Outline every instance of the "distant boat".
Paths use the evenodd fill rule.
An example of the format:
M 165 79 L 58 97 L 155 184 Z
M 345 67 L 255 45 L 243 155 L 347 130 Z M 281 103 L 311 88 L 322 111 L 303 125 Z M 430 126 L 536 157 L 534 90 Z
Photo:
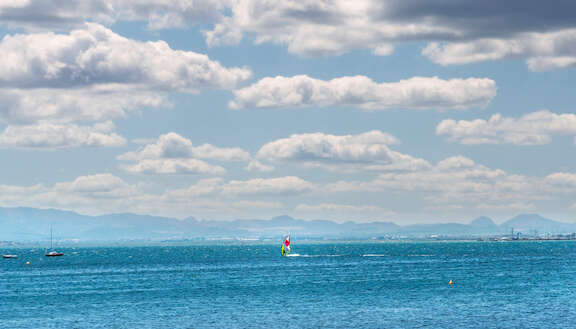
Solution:
M 6 259 L 14 258 L 18 258 L 18 255 L 10 254 L 2 254 L 2 257 Z
M 282 244 L 281 253 L 282 256 L 286 256 L 291 253 L 290 240 L 290 235 L 287 235 L 284 239 Z
M 50 257 L 63 256 L 64 254 L 60 252 L 54 251 L 48 251 L 50 252 L 46 252 L 45 255 L 46 257 Z
M 51 245 L 50 250 L 52 251 L 46 251 L 45 254 L 46 257 L 52 257 L 63 256 L 64 254 L 60 252 L 53 250 L 53 241 L 52 230 L 52 226 L 50 229 Z

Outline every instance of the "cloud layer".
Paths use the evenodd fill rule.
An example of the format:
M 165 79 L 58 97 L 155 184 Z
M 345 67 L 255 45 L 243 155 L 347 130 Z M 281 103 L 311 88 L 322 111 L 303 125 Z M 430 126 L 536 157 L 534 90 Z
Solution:
M 170 107 L 167 97 L 169 92 L 195 93 L 205 89 L 215 88 L 230 89 L 249 78 L 252 72 L 245 68 L 227 68 L 205 55 L 189 51 L 172 50 L 165 41 L 143 42 L 126 38 L 101 25 L 94 23 L 85 23 L 69 33 L 40 32 L 36 33 L 7 35 L 0 41 L 0 108 L 0 121 L 9 125 L 2 134 L 2 145 L 9 146 L 58 148 L 96 145 L 103 146 L 116 146 L 125 142 L 119 135 L 97 135 L 93 128 L 72 124 L 78 122 L 103 122 L 126 117 L 128 113 L 149 107 Z M 172 167 L 198 167 L 199 163 L 173 164 Z M 29 2 L 13 3 L 11 8 L 21 5 L 28 8 Z M 8 9 L 5 4 L 0 10 L 0 17 Z M 34 132 L 39 136 L 31 137 Z M 48 133 L 51 141 L 46 140 Z
M 495 209 L 502 210 L 509 206 L 516 209 L 519 204 L 530 205 L 525 203 L 534 200 L 543 200 L 549 198 L 544 191 L 551 193 L 561 193 L 562 191 L 547 184 L 545 179 L 535 178 L 511 174 L 499 169 L 492 169 L 476 163 L 471 159 L 461 156 L 456 156 L 445 159 L 430 167 L 411 172 L 393 172 L 380 174 L 374 180 L 362 182 L 344 181 L 328 185 L 326 190 L 342 193 L 349 192 L 395 193 L 412 195 L 423 194 L 430 206 L 440 209 L 447 209 L 464 207 L 481 209 Z
M 144 146 L 137 151 L 125 153 L 119 156 L 118 159 L 123 161 L 136 163 L 121 166 L 127 171 L 133 173 L 158 174 L 214 174 L 219 175 L 223 174 L 227 171 L 221 166 L 213 165 L 198 159 L 221 161 L 249 162 L 251 158 L 249 153 L 239 148 L 220 148 L 209 144 L 205 144 L 198 146 L 194 146 L 190 140 L 172 132 L 159 136 L 156 142 Z
M 437 127 L 435 132 L 439 135 L 445 135 L 451 141 L 463 144 L 503 144 L 526 145 L 540 145 L 550 143 L 552 136 L 559 135 L 563 135 L 576 136 L 576 114 L 556 114 L 546 110 L 525 114 L 519 118 L 506 118 L 499 114 L 492 115 L 488 120 L 477 119 L 470 121 L 463 120 L 457 121 L 451 119 L 443 120 Z
M 93 121 L 104 121 L 122 118 L 131 113 L 147 107 L 164 108 L 171 106 L 163 93 L 121 87 L 116 85 L 107 85 L 76 89 L 51 89 L 47 88 L 29 89 L 0 88 L 0 121 L 10 124 L 32 124 L 40 122 L 65 123 Z
M 127 21 L 148 21 L 148 28 L 155 29 L 181 27 L 198 23 L 216 21 L 221 15 L 220 10 L 223 10 L 225 1 L 219 0 L 172 0 L 168 1 L 158 0 L 141 0 L 135 1 L 113 0 L 93 0 L 89 1 L 77 0 L 60 1 L 56 0 L 31 1 L 26 0 L 13 0 L 0 3 L 0 22 L 11 26 L 25 28 L 32 30 L 45 29 L 68 29 L 77 27 L 87 21 L 94 21 L 109 24 L 122 20 Z
M 244 68 L 226 68 L 204 55 L 188 51 L 178 51 L 171 49 L 165 41 L 142 42 L 125 38 L 102 26 L 94 23 L 86 23 L 85 28 L 72 31 L 68 34 L 43 33 L 8 35 L 4 37 L 0 43 L 0 56 L 4 59 L 0 64 L 0 86 L 18 88 L 74 87 L 108 83 L 120 84 L 141 85 L 155 89 L 194 92 L 206 88 L 231 88 L 250 77 L 251 72 Z
M 125 144 L 125 139 L 117 134 L 112 132 L 114 129 L 114 124 L 109 121 L 91 126 L 67 125 L 62 125 L 50 123 L 41 123 L 36 125 L 16 126 L 7 126 L 0 134 L 0 147 L 9 148 L 50 148 L 89 147 L 102 146 L 106 147 L 117 146 L 121 146 Z
M 115 0 L 97 0 L 88 2 L 79 0 L 59 1 L 55 0 L 35 1 L 18 0 L 0 4 L 0 22 L 11 27 L 25 28 L 32 31 L 43 30 L 68 30 L 78 28 L 87 20 L 107 25 L 120 21 L 147 21 L 149 29 L 181 28 L 202 23 L 209 27 L 205 34 L 208 45 L 238 44 L 246 34 L 258 44 L 267 42 L 286 46 L 289 52 L 303 56 L 338 55 L 354 49 L 371 49 L 374 54 L 383 56 L 392 54 L 396 44 L 418 41 L 433 43 L 423 52 L 433 60 L 444 65 L 508 58 L 526 58 L 532 70 L 546 70 L 573 66 L 576 62 L 574 31 L 576 27 L 576 5 L 569 1 L 550 0 L 545 7 L 535 0 L 511 0 L 504 3 L 493 0 L 474 3 L 465 1 L 446 0 L 431 2 L 424 0 L 321 0 L 291 0 L 272 2 L 265 0 L 172 0 L 168 1 L 150 0 L 129 1 Z
M 484 78 L 477 78 L 442 80 L 436 77 L 429 78 L 421 77 L 416 77 L 394 83 L 377 83 L 364 76 L 343 77 L 327 81 L 311 78 L 305 75 L 290 77 L 283 77 L 265 78 L 250 86 L 234 91 L 235 99 L 228 104 L 232 109 L 253 108 L 289 108 L 311 106 L 327 107 L 334 106 L 351 106 L 371 110 L 381 110 L 393 108 L 424 109 L 462 109 L 487 105 L 496 94 L 496 83 L 492 80 Z
M 320 133 L 304 134 L 296 134 L 289 137 L 270 142 L 262 146 L 257 155 L 258 160 L 274 163 L 280 163 L 312 167 L 318 167 L 332 170 L 345 171 L 368 170 L 411 170 L 428 166 L 425 160 L 390 150 L 388 146 L 399 142 L 396 138 L 388 134 L 376 130 L 356 135 L 346 135 L 340 136 Z
M 529 57 L 530 68 L 541 70 L 573 65 L 575 56 L 573 30 L 576 26 L 576 6 L 568 1 L 554 0 L 544 7 L 534 0 L 527 1 L 515 0 L 504 3 L 492 0 L 475 3 L 449 0 L 431 2 L 424 0 L 389 0 L 385 1 L 369 0 L 348 1 L 344 0 L 320 1 L 285 1 L 273 3 L 265 0 L 240 0 L 231 4 L 231 15 L 218 22 L 213 30 L 207 33 L 208 44 L 238 43 L 245 34 L 253 35 L 256 43 L 269 42 L 286 45 L 290 52 L 303 56 L 336 55 L 355 49 L 368 48 L 378 55 L 388 55 L 392 53 L 395 44 L 414 41 L 433 42 L 443 41 L 449 43 L 438 50 L 438 44 L 433 44 L 423 53 L 439 63 L 449 64 L 510 57 Z
M 541 33 L 525 33 L 508 38 L 497 39 L 493 38 L 486 38 L 464 42 L 454 42 L 442 44 L 436 43 L 431 43 L 423 50 L 423 54 L 435 62 L 443 65 L 460 64 L 518 58 L 526 58 L 529 68 L 534 71 L 546 71 L 571 67 L 576 64 L 576 29 L 569 29 L 560 31 Z

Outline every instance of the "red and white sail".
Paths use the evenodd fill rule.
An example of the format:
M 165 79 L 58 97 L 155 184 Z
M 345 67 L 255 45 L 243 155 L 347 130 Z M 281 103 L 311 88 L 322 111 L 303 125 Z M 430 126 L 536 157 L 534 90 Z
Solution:
M 281 253 L 283 257 L 284 256 L 289 253 L 290 253 L 291 249 L 290 248 L 290 235 L 287 235 L 284 239 L 282 245 Z

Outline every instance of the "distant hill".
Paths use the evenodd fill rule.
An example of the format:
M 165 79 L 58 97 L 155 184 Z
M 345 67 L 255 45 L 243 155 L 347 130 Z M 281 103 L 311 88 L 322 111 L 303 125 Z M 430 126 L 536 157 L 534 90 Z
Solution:
M 288 233 L 304 238 L 369 238 L 391 236 L 423 237 L 432 235 L 445 236 L 474 236 L 508 234 L 512 230 L 525 233 L 569 233 L 576 232 L 576 224 L 559 222 L 534 214 L 519 215 L 508 220 L 501 225 L 497 225 L 493 220 L 485 216 L 476 218 L 468 224 L 451 223 L 433 224 L 422 224 L 401 226 L 391 222 L 381 222 L 359 223 L 351 222 L 337 223 L 326 219 L 310 220 L 301 220 L 286 216 L 280 216 L 269 219 L 241 219 L 229 221 L 199 221 L 192 217 L 181 220 L 167 217 L 140 215 L 128 213 L 97 216 L 88 216 L 68 211 L 19 207 L 17 208 L 0 208 L 0 240 L 19 241 L 47 241 L 52 227 L 55 239 L 62 240 L 78 239 L 84 241 L 192 239 L 205 238 L 211 239 L 224 238 L 276 238 Z
M 526 233 L 530 233 L 530 231 L 537 231 L 541 233 L 555 233 L 576 232 L 576 224 L 572 223 L 568 223 L 558 222 L 551 219 L 545 218 L 537 214 L 521 214 L 508 220 L 501 225 L 504 228 L 509 230 L 512 229 Z
M 498 227 L 498 225 L 490 218 L 485 216 L 481 216 L 473 220 L 468 224 L 471 226 L 477 228 L 486 228 L 493 229 Z

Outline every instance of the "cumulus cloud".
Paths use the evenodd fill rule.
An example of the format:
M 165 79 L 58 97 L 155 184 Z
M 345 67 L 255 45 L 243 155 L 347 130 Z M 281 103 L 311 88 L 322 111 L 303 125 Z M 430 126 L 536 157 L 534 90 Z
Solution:
M 218 196 L 228 197 L 243 196 L 266 196 L 264 197 L 279 196 L 300 195 L 312 191 L 315 187 L 315 185 L 301 178 L 293 176 L 284 176 L 286 177 L 268 178 L 258 178 L 247 180 L 235 180 L 225 181 L 219 178 L 205 179 L 184 189 L 171 191 L 170 194 L 176 197 L 186 197 L 191 198 L 195 197 Z
M 559 173 L 555 173 L 551 174 L 546 177 L 547 182 L 556 186 L 567 187 L 572 188 L 576 188 L 576 173 L 572 173 L 560 172 Z
M 461 156 L 456 156 L 445 159 L 430 167 L 411 172 L 392 172 L 379 174 L 374 180 L 353 182 L 343 181 L 327 185 L 326 190 L 340 193 L 357 191 L 398 193 L 423 194 L 426 200 L 435 205 L 462 205 L 468 207 L 473 207 L 480 203 L 489 204 L 502 204 L 508 202 L 525 202 L 529 200 L 542 200 L 549 197 L 541 191 L 548 185 L 541 179 L 511 174 L 499 169 L 492 169 L 476 163 L 471 159 Z M 557 188 L 549 190 L 558 192 Z
M 194 146 L 190 140 L 176 133 L 171 132 L 160 136 L 156 141 L 141 147 L 138 151 L 130 152 L 118 156 L 118 160 L 137 163 L 122 165 L 122 168 L 131 173 L 162 174 L 210 174 L 221 175 L 227 172 L 222 166 L 212 165 L 200 159 L 223 161 L 228 161 L 249 162 L 251 157 L 249 153 L 239 148 L 220 148 L 209 144 L 205 144 L 198 146 Z
M 4 130 L 0 132 L 0 147 L 15 148 L 46 148 L 50 149 L 55 148 L 84 147 L 93 147 L 102 146 L 107 147 L 120 146 L 125 144 L 125 139 L 119 135 L 112 132 L 114 129 L 114 124 L 110 121 L 90 126 L 68 125 L 64 125 L 49 123 L 40 123 L 36 125 L 16 126 L 7 126 Z
M 370 110 L 381 110 L 393 108 L 424 109 L 465 109 L 470 107 L 487 105 L 496 94 L 496 85 L 493 80 L 484 78 L 477 78 L 442 80 L 436 77 L 429 78 L 423 77 L 417 77 L 392 83 L 378 83 L 365 76 L 354 76 L 338 78 L 327 81 L 311 78 L 305 75 L 289 77 L 272 77 L 265 78 L 248 87 L 234 91 L 235 97 L 229 104 L 232 109 L 255 108 L 283 108 L 311 106 L 327 107 L 332 106 L 352 106 Z
M 250 214 L 271 216 L 277 214 L 283 203 L 275 200 L 244 199 L 241 195 L 230 195 L 222 197 L 212 194 L 201 195 L 197 194 L 193 197 L 182 190 L 167 190 L 161 193 L 151 193 L 145 192 L 142 184 L 130 184 L 115 175 L 105 173 L 77 177 L 70 181 L 58 182 L 51 185 L 38 184 L 29 186 L 5 185 L 0 185 L 0 205 L 9 207 L 22 206 L 42 208 L 53 208 L 77 211 L 83 213 L 97 215 L 120 212 L 127 212 L 165 216 L 174 216 L 182 218 L 193 215 L 217 219 L 236 218 L 239 211 Z
M 253 160 L 244 168 L 248 171 L 268 172 L 270 172 L 274 170 L 274 166 L 268 165 L 266 165 L 257 160 Z
M 448 0 L 431 2 L 424 0 L 370 0 L 284 1 L 272 2 L 264 0 L 241 0 L 230 3 L 230 15 L 217 22 L 212 31 L 206 33 L 208 43 L 213 45 L 239 43 L 245 33 L 253 36 L 256 43 L 269 42 L 287 46 L 290 52 L 304 56 L 337 55 L 353 49 L 371 49 L 375 55 L 389 55 L 396 43 L 421 41 L 461 43 L 491 40 L 504 42 L 523 39 L 541 33 L 543 40 L 554 36 L 546 33 L 563 33 L 576 27 L 576 5 L 568 1 L 554 0 L 544 8 L 535 0 L 515 0 L 503 2 L 493 1 L 472 2 Z M 553 65 L 558 65 L 562 52 L 572 58 L 575 52 L 567 49 L 549 48 L 549 59 L 556 58 Z M 529 53 L 513 51 L 508 55 L 528 56 L 532 57 Z M 477 56 L 487 56 L 479 45 Z
M 253 179 L 245 181 L 233 180 L 229 182 L 221 189 L 224 194 L 231 194 L 236 195 L 240 194 L 245 195 L 280 195 L 301 194 L 310 191 L 314 185 L 298 177 L 292 176 L 285 176 L 287 177 L 271 178 L 265 179 L 261 178 Z
M 218 0 L 140 0 L 136 1 L 114 0 L 93 0 L 89 1 L 77 0 L 69 0 L 65 1 L 53 0 L 32 1 L 28 0 L 11 0 L 0 3 L 0 22 L 9 26 L 25 28 L 32 30 L 45 29 L 67 29 L 79 26 L 85 21 L 96 21 L 101 23 L 110 24 L 120 20 L 131 21 L 148 21 L 148 28 L 155 29 L 182 27 L 199 23 L 210 23 L 218 20 L 222 14 L 226 1 Z
M 395 44 L 414 41 L 433 42 L 449 42 L 441 48 L 459 47 L 471 42 L 475 51 L 469 50 L 458 56 L 458 51 L 446 49 L 446 55 L 429 54 L 434 60 L 448 64 L 509 57 L 526 57 L 533 69 L 540 70 L 564 67 L 574 65 L 574 46 L 531 49 L 540 41 L 555 39 L 557 34 L 570 34 L 576 26 L 576 5 L 569 1 L 550 0 L 545 8 L 536 0 L 509 0 L 504 3 L 494 0 L 477 2 L 446 0 L 432 2 L 425 0 L 289 0 L 272 2 L 267 0 L 172 0 L 168 1 L 154 0 L 125 1 L 121 0 L 67 1 L 49 0 L 39 1 L 11 0 L 0 3 L 0 22 L 11 27 L 25 28 L 31 30 L 67 30 L 80 27 L 86 21 L 110 24 L 120 21 L 145 21 L 150 29 L 177 28 L 203 23 L 207 27 L 206 40 L 209 45 L 237 44 L 248 34 L 256 44 L 268 42 L 286 46 L 289 52 L 303 56 L 338 55 L 354 49 L 371 49 L 374 54 L 382 56 L 392 54 Z M 487 43 L 509 43 L 492 50 L 484 49 Z
M 81 89 L 60 89 L 56 90 L 47 88 L 33 89 L 0 89 L 0 121 L 11 124 L 32 124 L 40 122 L 69 123 L 83 121 L 104 121 L 126 117 L 128 113 L 134 112 L 147 107 L 166 108 L 171 107 L 164 94 L 152 91 L 126 90 L 118 86 L 107 85 Z
M 128 172 L 138 174 L 157 174 L 180 175 L 212 174 L 213 175 L 222 175 L 226 173 L 226 171 L 223 167 L 209 164 L 204 161 L 196 159 L 143 159 L 132 165 L 121 165 L 121 167 Z
M 351 171 L 356 170 L 412 170 L 428 166 L 425 160 L 416 158 L 394 151 L 390 150 L 388 146 L 399 142 L 395 137 L 377 130 L 357 135 L 346 135 L 340 136 L 320 133 L 304 134 L 296 134 L 289 137 L 270 142 L 261 147 L 257 155 L 258 160 L 276 163 L 288 163 L 313 167 L 321 167 L 331 170 Z
M 0 42 L 0 102 L 0 120 L 9 124 L 34 124 L 40 122 L 66 123 L 84 121 L 106 121 L 125 117 L 128 113 L 148 107 L 171 107 L 166 97 L 170 91 L 195 93 L 208 88 L 233 88 L 250 77 L 251 71 L 245 68 L 227 68 L 205 55 L 192 52 L 171 49 L 165 41 L 141 42 L 123 37 L 96 23 L 86 23 L 82 27 L 65 34 L 49 32 L 26 34 L 6 35 Z
M 256 43 L 271 42 L 287 46 L 290 52 L 305 56 L 331 55 L 341 54 L 355 48 L 379 49 L 382 53 L 389 52 L 388 48 L 385 52 L 382 45 L 397 40 L 423 38 L 427 36 L 439 36 L 458 35 L 453 30 L 445 26 L 430 24 L 421 19 L 405 23 L 394 22 L 379 16 L 387 10 L 387 3 L 380 1 L 365 0 L 349 1 L 343 0 L 321 1 L 310 0 L 302 1 L 285 1 L 271 2 L 263 0 L 240 0 L 232 3 L 231 14 L 215 25 L 214 29 L 206 33 L 207 42 L 212 45 L 240 42 L 244 33 L 254 34 Z
M 102 26 L 94 23 L 86 23 L 85 28 L 72 31 L 68 34 L 43 33 L 8 35 L 4 37 L 0 43 L 0 55 L 4 59 L 0 64 L 0 86 L 22 88 L 59 87 L 63 88 L 112 83 L 118 84 L 143 85 L 154 89 L 193 92 L 206 88 L 233 88 L 240 82 L 244 81 L 250 77 L 251 72 L 245 68 L 226 68 L 204 55 L 188 51 L 179 51 L 171 49 L 165 41 L 142 42 L 125 38 Z
M 140 193 L 137 186 L 130 185 L 118 177 L 111 174 L 100 174 L 81 176 L 72 181 L 55 183 L 51 186 L 40 184 L 29 186 L 22 186 L 4 185 L 0 186 L 0 203 L 4 206 L 25 206 L 43 208 L 53 208 L 103 213 L 122 210 L 121 203 L 133 201 L 137 198 Z
M 435 42 L 430 44 L 423 50 L 423 54 L 435 62 L 443 65 L 464 64 L 483 61 L 516 58 L 526 58 L 529 68 L 534 71 L 545 71 L 570 67 L 576 65 L 576 29 L 568 29 L 559 31 L 539 33 L 525 33 L 507 38 L 487 38 L 463 42 L 450 42 L 442 44 Z
M 119 156 L 119 159 L 129 161 L 147 159 L 152 159 L 189 158 L 197 158 L 224 161 L 235 161 L 246 162 L 250 160 L 250 154 L 240 148 L 220 148 L 209 144 L 205 144 L 198 146 L 194 146 L 190 140 L 174 132 L 161 135 L 154 143 L 147 144 L 139 150 L 134 152 L 129 152 Z
M 526 145 L 538 145 L 550 143 L 552 136 L 559 135 L 571 135 L 576 136 L 576 115 L 568 113 L 564 114 L 556 114 L 546 110 L 539 111 L 527 114 L 519 118 L 506 118 L 499 114 L 492 115 L 488 120 L 477 119 L 470 121 L 463 120 L 457 121 L 451 119 L 443 120 L 437 127 L 435 132 L 439 135 L 443 135 L 447 136 L 449 140 L 463 144 L 503 144 Z
M 89 194 L 101 196 L 107 196 L 112 197 L 124 195 L 126 191 L 130 190 L 129 185 L 120 178 L 111 174 L 94 174 L 96 175 L 81 176 L 70 182 L 55 183 L 54 190 L 63 192 Z
M 216 219 L 237 218 L 239 210 L 244 214 L 274 216 L 283 206 L 282 201 L 269 198 L 270 194 L 277 197 L 303 193 L 308 190 L 306 181 L 297 178 L 283 177 L 270 180 L 237 182 L 230 184 L 219 179 L 202 180 L 186 189 L 168 189 L 160 193 L 145 192 L 141 184 L 129 184 L 119 177 L 107 173 L 81 176 L 71 181 L 60 182 L 50 185 L 39 184 L 28 186 L 0 185 L 0 206 L 14 207 L 18 206 L 65 209 L 90 214 L 103 214 L 119 212 L 128 212 L 178 217 L 199 216 Z M 257 196 L 267 196 L 267 200 L 258 199 Z

